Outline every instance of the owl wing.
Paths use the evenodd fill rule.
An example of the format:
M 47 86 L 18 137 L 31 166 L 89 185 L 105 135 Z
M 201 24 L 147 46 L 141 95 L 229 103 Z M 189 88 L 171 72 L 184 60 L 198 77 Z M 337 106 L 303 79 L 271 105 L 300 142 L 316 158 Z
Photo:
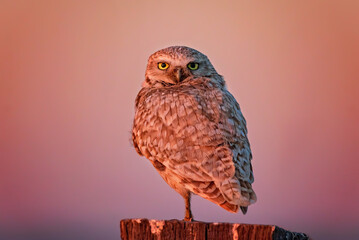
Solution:
M 215 203 L 232 212 L 237 212 L 240 206 L 247 206 L 255 201 L 256 197 L 251 187 L 253 176 L 251 165 L 251 153 L 247 136 L 246 124 L 238 104 L 234 98 L 227 90 L 214 88 L 205 84 L 198 84 L 179 89 L 168 89 L 164 92 L 158 89 L 142 93 L 137 108 L 133 134 L 135 144 L 141 153 L 153 162 L 158 161 L 163 165 L 189 190 Z
M 249 141 L 247 137 L 247 131 L 245 118 L 241 112 L 239 105 L 235 99 L 232 94 L 225 90 L 223 93 L 223 98 L 222 105 L 223 113 L 224 119 L 227 119 L 227 123 L 222 128 L 222 132 L 228 144 L 227 146 L 231 149 L 232 153 L 232 159 L 235 167 L 235 171 L 234 178 L 237 179 L 240 186 L 241 204 L 240 204 L 242 212 L 246 213 L 248 205 L 256 202 L 257 198 L 255 193 L 252 188 L 252 184 L 254 181 L 252 166 L 251 162 L 252 156 Z M 229 108 L 224 107 L 223 106 L 228 106 Z

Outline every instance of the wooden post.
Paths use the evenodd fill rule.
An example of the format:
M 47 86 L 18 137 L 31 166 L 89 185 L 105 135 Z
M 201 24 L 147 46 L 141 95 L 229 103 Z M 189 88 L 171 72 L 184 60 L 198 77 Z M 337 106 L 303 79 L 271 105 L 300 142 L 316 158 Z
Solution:
M 165 240 L 188 240 L 192 239 L 201 240 L 225 240 L 229 239 L 238 240 L 309 240 L 310 238 L 305 233 L 300 233 L 290 232 L 279 227 L 270 225 L 259 225 L 245 224 L 223 223 L 188 222 L 177 220 L 159 220 L 137 219 L 125 219 L 120 221 L 121 235 L 122 240 L 154 240 L 158 239 Z

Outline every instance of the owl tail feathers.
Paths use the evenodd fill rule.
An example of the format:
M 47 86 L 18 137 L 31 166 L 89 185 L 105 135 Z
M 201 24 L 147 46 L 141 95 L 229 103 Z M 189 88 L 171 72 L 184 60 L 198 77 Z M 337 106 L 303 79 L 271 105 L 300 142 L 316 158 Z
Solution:
M 246 207 L 242 206 L 236 205 L 226 202 L 220 205 L 220 206 L 226 210 L 233 213 L 237 213 L 239 209 L 241 210 L 244 215 L 247 213 L 248 207 L 247 205 Z
M 245 215 L 247 213 L 248 207 L 245 207 L 241 206 L 240 208 L 243 214 Z
M 230 212 L 236 213 L 240 208 L 243 214 L 247 214 L 248 206 L 251 204 L 255 203 L 257 199 L 256 195 L 252 189 L 251 187 L 245 188 L 246 187 L 241 187 L 238 181 L 238 180 L 231 179 L 223 184 L 219 184 L 218 183 L 221 194 L 223 197 L 225 201 L 221 204 L 219 204 L 220 206 Z
M 228 211 L 233 213 L 237 213 L 239 208 L 239 205 L 232 204 L 226 201 L 222 204 L 220 204 L 221 207 Z

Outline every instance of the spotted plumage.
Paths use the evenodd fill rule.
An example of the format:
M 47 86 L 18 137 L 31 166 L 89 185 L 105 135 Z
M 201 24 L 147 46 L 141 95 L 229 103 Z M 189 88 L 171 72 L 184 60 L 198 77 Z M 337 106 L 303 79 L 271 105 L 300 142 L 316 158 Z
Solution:
M 132 135 L 134 146 L 137 152 L 149 159 L 162 178 L 185 199 L 186 207 L 185 220 L 192 220 L 192 214 L 190 208 L 190 198 L 191 192 L 207 199 L 231 212 L 237 212 L 240 208 L 245 214 L 248 206 L 256 201 L 256 196 L 252 188 L 252 184 L 254 180 L 251 162 L 252 156 L 247 135 L 246 122 L 236 100 L 226 88 L 224 80 L 216 71 L 206 56 L 196 50 L 187 47 L 177 46 L 163 49 L 153 54 L 149 57 L 146 73 L 146 77 L 141 89 L 136 98 L 136 108 Z M 167 63 L 169 68 L 161 69 L 164 65 L 158 66 L 162 63 Z M 197 65 L 198 69 L 190 70 Z

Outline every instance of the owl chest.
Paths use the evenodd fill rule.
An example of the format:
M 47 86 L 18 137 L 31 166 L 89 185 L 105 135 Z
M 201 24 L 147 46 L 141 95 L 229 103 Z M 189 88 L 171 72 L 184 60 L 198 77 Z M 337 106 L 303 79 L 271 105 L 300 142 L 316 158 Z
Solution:
M 208 124 L 208 118 L 205 116 L 204 111 L 214 115 L 214 111 L 209 111 L 207 105 L 207 100 L 202 97 L 200 92 L 182 92 L 171 91 L 167 92 L 159 92 L 150 94 L 145 98 L 143 98 L 137 108 L 136 113 L 134 128 L 135 133 L 146 148 L 156 148 L 157 151 L 170 151 L 176 149 L 181 149 L 194 142 L 198 142 L 201 134 Z
M 198 117 L 198 112 L 194 107 L 195 99 L 191 96 L 175 93 L 168 94 L 164 93 L 160 94 L 152 95 L 144 99 L 143 103 L 138 107 L 136 114 L 138 118 L 142 120 L 139 124 L 143 131 L 157 131 L 158 133 L 166 135 L 166 130 L 178 134 L 178 130 L 185 128 L 189 125 L 192 125 L 199 121 Z
M 137 110 L 138 114 L 143 121 L 143 124 L 151 128 L 166 127 L 177 131 L 184 128 L 208 121 L 214 122 L 219 121 L 221 110 L 220 101 L 218 101 L 218 94 L 212 91 L 208 91 L 208 89 L 189 89 L 183 90 L 179 91 L 159 91 L 148 95 L 142 99 L 142 103 L 139 105 Z

